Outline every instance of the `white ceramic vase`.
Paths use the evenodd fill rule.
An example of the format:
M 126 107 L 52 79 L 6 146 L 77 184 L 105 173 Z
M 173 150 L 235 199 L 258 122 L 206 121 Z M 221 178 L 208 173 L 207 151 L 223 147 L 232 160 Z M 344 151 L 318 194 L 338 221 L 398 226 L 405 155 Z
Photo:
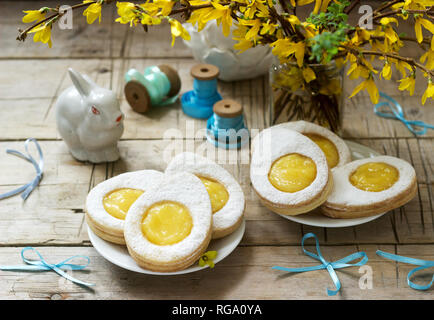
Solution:
M 194 58 L 201 62 L 216 65 L 220 70 L 219 79 L 225 81 L 233 81 L 254 78 L 268 73 L 271 66 L 276 60 L 269 47 L 263 46 L 258 46 L 247 50 L 241 53 L 232 47 L 238 42 L 232 39 L 232 34 L 226 38 L 223 34 L 221 26 L 217 26 L 216 21 L 210 21 L 202 31 L 198 33 L 197 28 L 188 23 L 182 24 L 191 35 L 191 41 L 183 41 L 192 51 Z M 236 28 L 232 27 L 231 32 Z

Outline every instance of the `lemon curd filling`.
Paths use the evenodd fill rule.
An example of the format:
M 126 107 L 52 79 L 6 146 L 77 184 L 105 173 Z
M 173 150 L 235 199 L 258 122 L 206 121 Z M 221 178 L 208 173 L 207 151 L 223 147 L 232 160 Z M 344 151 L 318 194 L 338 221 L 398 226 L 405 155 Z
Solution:
M 103 204 L 104 208 L 109 214 L 118 219 L 125 220 L 126 215 L 131 205 L 136 201 L 139 196 L 143 194 L 143 191 L 141 190 L 126 188 L 122 188 L 113 191 L 105 195 L 103 199 Z
M 379 162 L 371 162 L 362 165 L 357 168 L 350 176 L 350 182 L 357 188 L 366 191 L 377 192 L 385 190 L 389 188 L 398 180 L 399 176 L 399 171 L 394 167 L 388 164 Z
M 324 137 L 319 135 L 313 134 L 304 134 L 320 147 L 324 154 L 325 154 L 329 168 L 334 168 L 339 162 L 339 155 L 338 151 L 336 147 L 331 141 Z
M 190 234 L 193 224 L 192 218 L 188 209 L 183 205 L 179 203 L 170 201 L 165 201 L 153 205 L 145 212 L 141 227 L 142 232 L 149 241 L 157 245 L 171 245 L 180 242 Z
M 228 200 L 229 196 L 229 195 L 225 187 L 217 181 L 199 176 L 198 176 L 202 182 L 205 186 L 208 193 L 211 201 L 212 211 L 213 213 L 217 212 L 224 207 Z
M 275 161 L 272 165 L 269 174 L 269 180 L 274 187 L 283 192 L 293 193 L 304 189 L 310 185 L 315 180 L 317 173 L 316 165 L 312 159 L 296 153 L 283 156 Z

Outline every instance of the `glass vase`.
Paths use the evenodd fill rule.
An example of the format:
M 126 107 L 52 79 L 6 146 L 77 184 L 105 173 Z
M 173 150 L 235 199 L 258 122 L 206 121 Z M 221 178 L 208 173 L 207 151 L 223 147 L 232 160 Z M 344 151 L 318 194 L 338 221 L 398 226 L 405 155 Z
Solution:
M 302 68 L 295 64 L 286 64 L 274 65 L 271 67 L 269 80 L 270 86 L 270 117 L 269 121 L 271 125 L 290 121 L 303 120 L 315 123 L 325 127 L 339 134 L 341 127 L 341 114 L 343 102 L 342 98 L 343 78 L 343 69 L 337 67 L 335 62 L 327 65 L 319 64 L 312 64 Z

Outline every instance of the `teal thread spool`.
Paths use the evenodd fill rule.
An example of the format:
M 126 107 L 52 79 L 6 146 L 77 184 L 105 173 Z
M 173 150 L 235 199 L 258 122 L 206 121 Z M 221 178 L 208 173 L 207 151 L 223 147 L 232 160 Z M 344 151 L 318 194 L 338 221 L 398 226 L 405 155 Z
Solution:
M 168 65 L 160 65 L 147 67 L 143 74 L 135 69 L 130 69 L 125 75 L 126 84 L 124 90 L 125 95 L 128 102 L 134 111 L 141 113 L 147 112 L 152 106 L 158 106 L 171 104 L 175 102 L 181 87 L 181 81 L 178 72 Z
M 221 100 L 214 104 L 213 109 L 213 115 L 207 120 L 207 131 L 206 135 L 208 141 L 218 147 L 226 149 L 238 149 L 240 148 L 249 141 L 249 133 L 244 120 L 242 106 L 234 100 L 227 99 Z
M 181 100 L 182 108 L 184 113 L 194 118 L 205 119 L 209 118 L 213 113 L 213 105 L 222 98 L 217 89 L 217 78 L 219 74 L 219 70 L 216 66 L 208 64 L 196 64 L 191 70 L 191 74 L 194 79 L 193 86 L 193 90 L 187 92 L 182 95 Z

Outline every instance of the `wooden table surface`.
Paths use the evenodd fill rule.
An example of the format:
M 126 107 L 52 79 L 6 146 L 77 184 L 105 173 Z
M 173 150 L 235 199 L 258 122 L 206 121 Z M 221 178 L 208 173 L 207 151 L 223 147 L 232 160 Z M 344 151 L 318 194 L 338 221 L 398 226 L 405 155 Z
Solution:
M 242 185 L 247 200 L 245 236 L 238 248 L 214 268 L 184 275 L 159 277 L 130 272 L 111 264 L 96 252 L 89 241 L 83 210 L 87 192 L 99 182 L 121 173 L 141 169 L 164 170 L 163 152 L 170 142 L 163 135 L 168 128 L 178 128 L 184 132 L 188 120 L 197 130 L 204 127 L 205 121 L 193 120 L 184 115 L 178 104 L 153 110 L 145 115 L 133 113 L 123 96 L 124 74 L 131 66 L 140 70 L 147 66 L 166 62 L 178 69 L 182 79 L 182 93 L 193 88 L 189 70 L 195 63 L 189 50 L 179 39 L 171 49 L 168 26 L 155 27 L 147 35 L 141 29 L 113 23 L 116 14 L 112 8 L 105 8 L 101 24 L 87 25 L 81 14 L 75 14 L 73 30 L 53 30 L 53 49 L 29 39 L 23 44 L 15 40 L 23 10 L 41 8 L 47 1 L 8 1 L 0 4 L 0 194 L 31 180 L 35 174 L 32 165 L 5 153 L 6 148 L 23 150 L 23 142 L 29 137 L 37 138 L 44 152 L 45 162 L 44 178 L 25 203 L 19 196 L 0 201 L 0 265 L 21 264 L 20 250 L 28 245 L 37 248 L 48 261 L 55 263 L 73 255 L 88 255 L 92 262 L 85 271 L 72 272 L 76 278 L 97 284 L 92 291 L 69 282 L 52 272 L 0 272 L 0 299 L 301 299 L 434 299 L 434 290 L 419 292 L 408 287 L 405 276 L 412 267 L 383 259 L 374 254 L 377 249 L 434 261 L 434 206 L 433 187 L 434 165 L 433 130 L 416 139 L 400 122 L 375 117 L 367 94 L 360 94 L 350 100 L 346 99 L 343 115 L 343 137 L 370 147 L 383 154 L 397 156 L 410 162 L 417 170 L 418 194 L 412 201 L 372 222 L 354 227 L 334 229 L 310 227 L 288 221 L 272 213 L 262 206 L 250 185 L 248 163 L 224 165 Z M 125 131 L 119 144 L 122 159 L 114 163 L 94 165 L 74 161 L 56 130 L 54 104 L 59 93 L 72 84 L 66 72 L 68 66 L 86 73 L 99 84 L 117 91 L 125 117 Z M 344 287 L 336 297 L 327 297 L 325 289 L 333 284 L 325 270 L 290 275 L 270 269 L 274 265 L 297 267 L 315 265 L 316 261 L 303 254 L 300 245 L 301 237 L 308 232 L 314 232 L 319 238 L 324 256 L 331 262 L 357 251 L 365 251 L 369 257 L 368 265 L 373 269 L 373 289 L 359 289 L 360 272 L 357 266 L 336 271 Z M 235 99 L 243 104 L 249 128 L 262 129 L 267 125 L 267 82 L 266 77 L 218 85 L 223 97 Z M 409 118 L 434 123 L 434 110 L 432 101 L 421 107 L 419 100 L 427 85 L 421 80 L 413 97 L 398 91 L 394 82 L 380 82 L 380 88 L 402 103 Z M 432 274 L 432 270 L 422 273 L 417 282 L 428 281 Z M 345 82 L 345 89 L 348 93 L 356 83 Z M 181 142 L 188 143 L 191 136 Z M 56 1 L 47 4 L 55 7 Z

